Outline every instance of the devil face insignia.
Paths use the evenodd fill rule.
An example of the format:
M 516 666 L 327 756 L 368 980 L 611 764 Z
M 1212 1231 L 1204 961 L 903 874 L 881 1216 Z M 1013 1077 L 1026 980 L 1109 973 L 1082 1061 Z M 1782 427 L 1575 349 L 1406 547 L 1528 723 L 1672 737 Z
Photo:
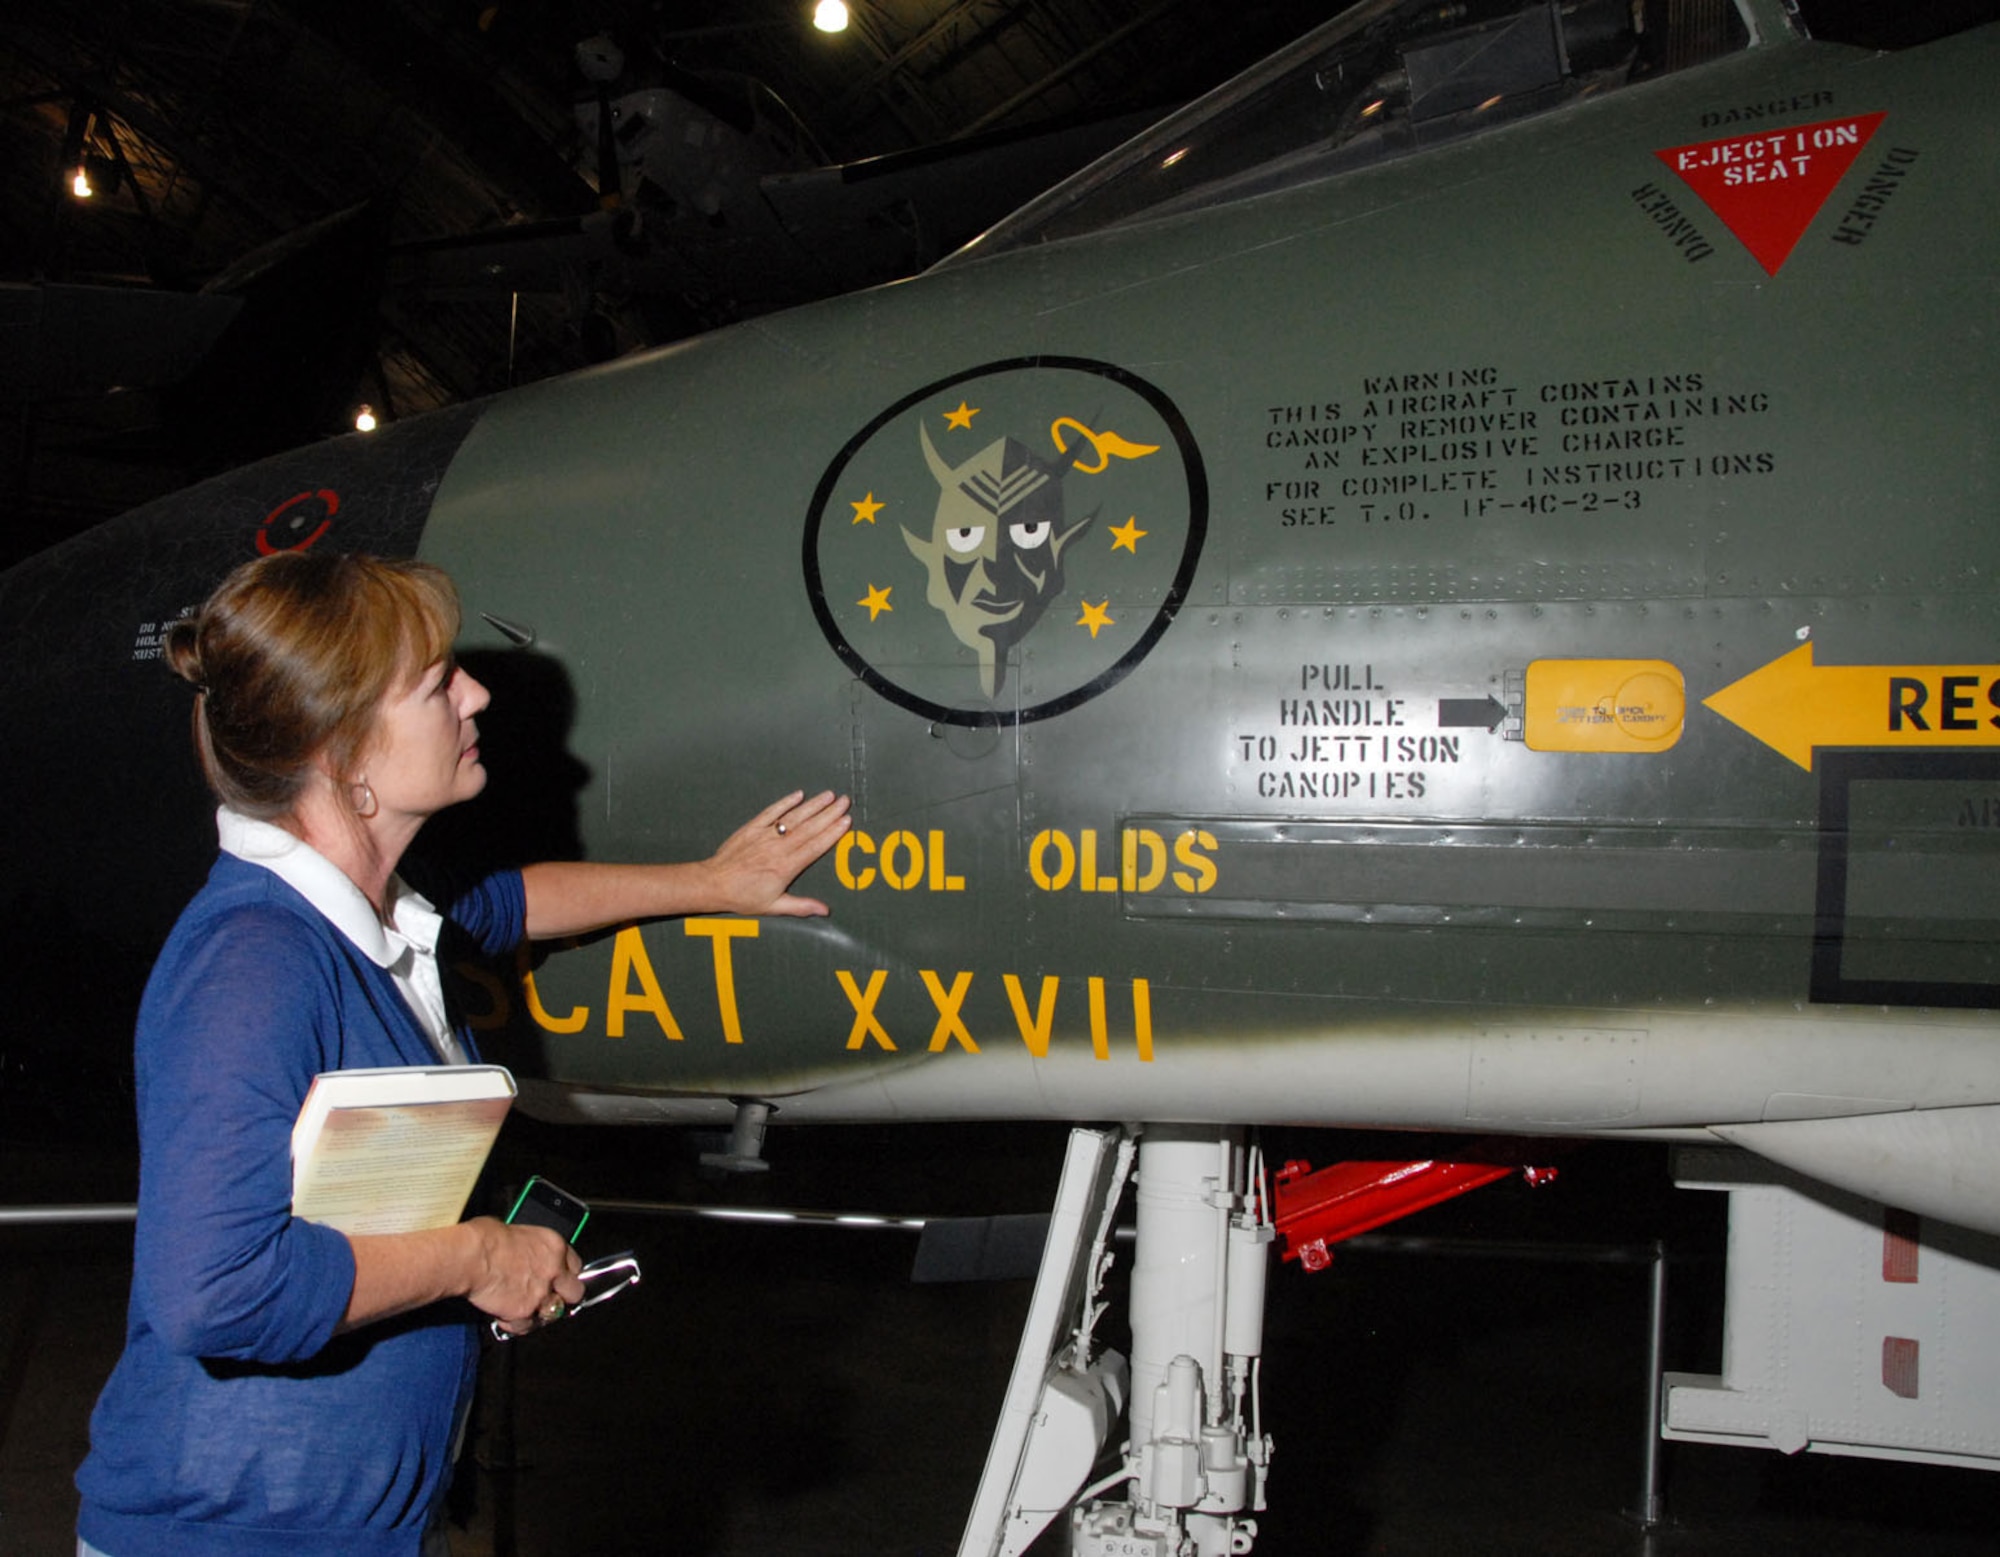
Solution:
M 822 477 L 808 520 L 804 564 L 816 613 L 832 647 L 861 678 L 890 700 L 936 721 L 965 724 L 1019 723 L 1062 712 L 1106 690 L 1141 661 L 1170 624 L 1192 581 L 1207 521 L 1205 481 L 1197 450 L 1176 407 L 1157 389 L 1111 364 L 1044 358 L 989 365 L 927 387 L 894 404 L 858 433 Z

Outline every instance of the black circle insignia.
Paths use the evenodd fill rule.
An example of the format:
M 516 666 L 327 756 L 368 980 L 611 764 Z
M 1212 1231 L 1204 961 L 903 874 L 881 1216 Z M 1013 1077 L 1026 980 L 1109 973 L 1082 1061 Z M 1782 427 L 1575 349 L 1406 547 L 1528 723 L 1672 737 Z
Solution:
M 835 456 L 814 491 L 802 543 L 808 598 L 829 645 L 856 676 L 895 705 L 946 726 L 991 727 L 1033 722 L 1074 709 L 1118 683 L 1152 651 L 1189 594 L 1206 535 L 1208 495 L 1201 455 L 1178 407 L 1157 387 L 1113 364 L 1082 358 L 1036 355 L 988 363 L 927 384 L 875 415 Z

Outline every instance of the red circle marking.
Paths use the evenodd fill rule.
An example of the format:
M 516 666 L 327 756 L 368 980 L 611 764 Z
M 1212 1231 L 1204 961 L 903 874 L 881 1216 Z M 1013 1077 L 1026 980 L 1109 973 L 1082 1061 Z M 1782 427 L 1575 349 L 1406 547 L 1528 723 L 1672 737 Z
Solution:
M 261 523 L 256 538 L 257 551 L 262 555 L 272 555 L 282 551 L 304 551 L 317 542 L 326 532 L 339 508 L 339 496 L 332 488 L 298 493 L 274 508 Z M 316 528 L 301 540 L 289 546 L 280 546 L 273 543 L 270 536 L 271 527 L 278 518 L 297 505 L 315 498 L 324 504 L 325 516 Z

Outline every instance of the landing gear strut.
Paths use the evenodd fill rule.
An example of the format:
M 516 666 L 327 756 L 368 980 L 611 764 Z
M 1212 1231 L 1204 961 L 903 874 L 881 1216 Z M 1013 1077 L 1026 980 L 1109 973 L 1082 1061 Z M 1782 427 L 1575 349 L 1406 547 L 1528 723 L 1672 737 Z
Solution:
M 1069 1509 L 1071 1551 L 1083 1557 L 1214 1557 L 1251 1551 L 1272 1445 L 1262 1430 L 1258 1387 L 1265 1275 L 1273 1236 L 1258 1156 L 1230 1129 L 1149 1128 L 1137 1145 L 1138 1244 L 1131 1284 L 1132 1361 L 1097 1347 L 1091 1334 L 1099 1314 L 1113 1214 L 1135 1154 L 1131 1136 L 1076 1130 L 1011 1386 L 961 1547 L 961 1557 L 1015 1557 L 1065 1508 Z M 1129 1396 L 1131 1429 L 1115 1472 L 1080 1492 Z

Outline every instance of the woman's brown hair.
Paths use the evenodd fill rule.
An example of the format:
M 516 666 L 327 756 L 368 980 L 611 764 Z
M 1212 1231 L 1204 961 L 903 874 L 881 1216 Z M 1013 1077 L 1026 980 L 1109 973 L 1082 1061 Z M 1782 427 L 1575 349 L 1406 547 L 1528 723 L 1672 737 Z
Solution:
M 445 657 L 460 627 L 460 608 L 455 589 L 443 571 L 421 562 L 315 552 L 286 552 L 248 562 L 229 575 L 194 616 L 175 621 L 167 632 L 164 654 L 173 671 L 196 687 L 195 744 L 208 783 L 219 802 L 269 821 L 290 812 L 319 761 L 337 781 L 352 779 L 382 702 L 401 681 Z

